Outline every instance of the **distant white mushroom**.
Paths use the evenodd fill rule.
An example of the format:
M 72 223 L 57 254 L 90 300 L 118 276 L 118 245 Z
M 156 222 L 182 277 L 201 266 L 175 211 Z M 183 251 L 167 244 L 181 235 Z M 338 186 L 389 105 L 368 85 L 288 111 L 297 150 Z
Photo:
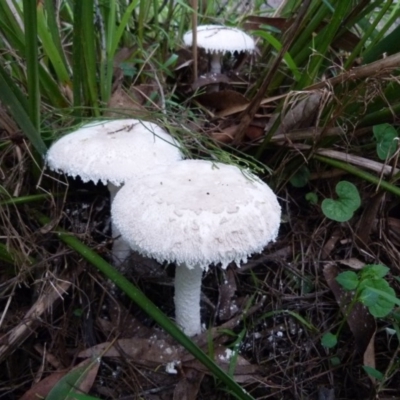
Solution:
M 181 160 L 182 156 L 177 142 L 169 134 L 156 124 L 134 119 L 122 119 L 109 121 L 97 121 L 83 126 L 79 129 L 62 137 L 51 146 L 46 156 L 46 162 L 50 169 L 75 177 L 79 176 L 83 182 L 93 181 L 94 183 L 101 182 L 108 185 L 112 202 L 115 195 L 123 183 L 128 179 L 134 180 L 148 173 L 152 168 Z M 130 254 L 130 247 L 120 236 L 119 230 L 112 224 L 112 234 L 115 239 L 112 250 L 113 262 L 119 266 Z
M 197 46 L 204 49 L 206 52 L 211 54 L 211 73 L 221 73 L 221 61 L 222 57 L 225 53 L 242 52 L 253 52 L 255 49 L 255 42 L 249 35 L 237 28 L 229 27 L 221 25 L 201 25 L 197 27 Z M 192 46 L 193 39 L 193 35 L 192 31 L 189 31 L 183 36 L 183 40 L 186 46 Z
M 268 243 L 275 240 L 279 230 L 281 210 L 276 196 L 269 187 L 255 176 L 234 166 L 202 160 L 187 160 L 171 165 L 163 170 L 144 177 L 133 184 L 129 182 L 118 192 L 112 205 L 112 218 L 125 240 L 136 250 L 161 262 L 176 262 L 175 295 L 176 321 L 188 336 L 192 336 L 201 332 L 200 301 L 202 272 L 212 265 L 220 264 L 224 269 L 232 262 L 239 264 L 246 261 L 251 254 L 261 252 Z

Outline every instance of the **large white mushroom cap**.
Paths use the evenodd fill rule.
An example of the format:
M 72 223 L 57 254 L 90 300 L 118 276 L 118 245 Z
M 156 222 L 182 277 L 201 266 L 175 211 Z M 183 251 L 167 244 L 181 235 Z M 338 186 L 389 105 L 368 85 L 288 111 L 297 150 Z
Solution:
M 100 181 L 105 184 L 111 183 L 117 186 L 125 182 L 125 180 L 133 176 L 140 176 L 149 172 L 149 168 L 177 161 L 182 158 L 179 148 L 179 144 L 165 131 L 154 123 L 147 122 L 134 119 L 122 119 L 110 121 L 98 121 L 85 125 L 76 131 L 66 135 L 54 143 L 50 148 L 46 157 L 47 165 L 52 169 L 74 177 L 79 176 L 84 182 L 91 181 L 96 183 Z
M 204 49 L 205 51 L 210 53 L 217 52 L 225 53 L 228 52 L 253 52 L 255 49 L 255 42 L 249 35 L 239 29 L 231 27 L 227 27 L 222 25 L 201 25 L 197 27 L 197 46 Z M 193 41 L 193 34 L 191 30 L 184 34 L 183 40 L 186 46 L 191 46 Z
M 206 270 L 210 264 L 221 264 L 224 269 L 231 262 L 238 264 L 246 261 L 251 254 L 261 252 L 265 246 L 276 238 L 280 223 L 281 210 L 276 196 L 269 187 L 255 176 L 234 166 L 202 160 L 186 160 L 169 166 L 162 171 L 151 174 L 134 183 L 127 182 L 116 196 L 112 206 L 112 219 L 126 241 L 136 250 L 161 262 L 166 261 L 186 265 L 189 269 L 198 266 Z

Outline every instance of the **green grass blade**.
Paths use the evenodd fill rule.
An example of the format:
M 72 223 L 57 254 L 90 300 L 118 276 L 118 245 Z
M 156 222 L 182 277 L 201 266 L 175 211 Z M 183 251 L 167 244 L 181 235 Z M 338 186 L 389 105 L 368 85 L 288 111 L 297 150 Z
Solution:
M 400 26 L 398 26 L 386 37 L 379 42 L 365 53 L 363 57 L 363 63 L 366 64 L 377 60 L 385 54 L 389 55 L 394 54 L 400 51 Z
M 71 234 L 59 228 L 56 231 L 58 238 L 71 248 L 78 253 L 90 263 L 97 268 L 109 279 L 126 294 L 167 332 L 178 342 L 183 346 L 202 363 L 219 379 L 226 384 L 230 391 L 240 399 L 245 400 L 254 400 L 250 395 L 227 374 L 210 358 L 189 338 L 157 307 L 137 288 L 133 284 L 117 271 L 112 266 L 96 253 Z M 43 215 L 35 213 L 36 219 L 43 225 L 49 223 L 50 219 Z
M 54 0 L 44 0 L 44 5 L 46 13 L 47 19 L 47 26 L 51 35 L 53 43 L 61 59 L 67 70 L 70 70 L 70 66 L 66 57 L 65 52 L 61 40 L 60 32 L 58 27 L 56 17 L 61 18 L 61 16 L 58 16 L 54 7 Z
M 79 1 L 75 2 L 73 10 L 74 15 L 73 34 L 73 51 L 72 55 L 73 75 L 73 104 L 75 111 L 75 115 L 81 116 L 81 106 L 83 106 L 83 59 L 83 46 L 82 39 L 83 33 L 82 29 L 83 23 L 83 14 L 82 12 L 83 2 Z
M 9 34 L 6 36 L 8 40 L 16 39 L 14 40 L 19 43 L 24 43 L 24 33 L 20 24 L 22 20 L 18 13 L 18 17 L 14 15 L 7 1 L 0 1 L 0 21 L 2 21 L 1 28 L 5 29 Z M 14 46 L 14 42 L 10 41 L 10 44 Z
M 113 74 L 114 49 L 114 39 L 116 31 L 116 4 L 115 0 L 110 0 L 108 6 L 109 10 L 108 14 L 106 32 L 106 47 L 104 57 L 102 61 L 102 74 L 103 79 L 101 87 L 102 96 L 101 97 L 103 102 L 107 104 L 111 95 L 111 91 Z
M 321 65 L 325 58 L 326 53 L 333 41 L 340 27 L 348 12 L 352 2 L 338 1 L 334 12 L 329 24 L 318 33 L 315 40 L 314 49 L 314 53 L 308 66 L 306 71 L 303 75 L 297 86 L 297 89 L 301 89 L 313 83 L 319 74 Z
M 39 2 L 37 8 L 38 24 L 38 31 L 41 42 L 43 47 L 43 51 L 51 62 L 53 68 L 60 84 L 64 86 L 70 86 L 70 76 L 66 65 L 65 64 L 65 59 L 61 53 L 60 53 L 55 41 L 54 42 L 54 37 L 55 33 L 52 34 L 47 21 L 48 17 L 44 11 L 43 3 Z
M 128 24 L 128 22 L 131 17 L 133 11 L 137 6 L 137 5 L 140 0 L 133 0 L 126 9 L 121 19 L 117 29 L 113 37 L 113 38 L 110 50 L 110 56 L 114 56 L 123 34 Z
M 375 29 L 382 19 L 387 12 L 390 6 L 390 2 L 387 2 L 373 22 L 370 26 L 364 33 L 361 38 L 359 42 L 346 61 L 345 66 L 344 64 L 344 69 L 347 69 L 352 66 L 353 63 L 356 58 L 359 57 L 361 52 L 364 47 L 366 42 L 369 41 L 371 36 Z
M 82 46 L 83 57 L 85 64 L 85 70 L 86 74 L 83 83 L 86 83 L 89 97 L 88 102 L 90 107 L 92 107 L 96 116 L 100 115 L 99 109 L 98 98 L 97 77 L 98 79 L 97 66 L 96 44 L 94 29 L 94 0 L 86 0 L 82 2 L 82 17 L 81 21 L 83 25 L 82 28 Z
M 33 125 L 38 132 L 40 131 L 40 98 L 39 81 L 38 58 L 37 20 L 36 3 L 29 0 L 23 0 L 25 35 L 25 56 L 27 72 L 28 107 L 29 116 Z
M 272 46 L 278 51 L 281 49 L 282 45 L 276 38 L 269 33 L 265 31 L 255 31 L 252 33 L 256 36 L 259 36 L 263 38 Z M 291 70 L 294 77 L 296 81 L 299 81 L 301 77 L 301 74 L 296 65 L 296 64 L 290 54 L 287 52 L 283 57 L 284 60 L 290 70 Z
M 11 89 L 10 84 L 7 74 L 0 64 L 0 100 L 4 105 L 8 106 L 11 113 L 14 119 L 31 142 L 40 155 L 44 155 L 47 150 L 46 146 L 38 131 L 33 124 L 23 104 L 19 100 L 20 96 L 16 96 L 15 93 L 18 89 L 14 84 Z
M 317 155 L 313 155 L 313 158 L 324 163 L 343 170 L 366 181 L 370 182 L 380 188 L 395 195 L 400 197 L 400 188 L 397 186 L 381 179 L 378 177 L 358 168 L 347 163 L 336 160 L 323 156 Z

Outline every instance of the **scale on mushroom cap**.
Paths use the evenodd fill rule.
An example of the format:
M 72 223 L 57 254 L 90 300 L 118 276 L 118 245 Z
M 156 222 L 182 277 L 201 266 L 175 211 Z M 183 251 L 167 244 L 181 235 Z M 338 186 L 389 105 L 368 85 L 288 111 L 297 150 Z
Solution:
M 257 177 L 234 166 L 202 160 L 184 160 L 152 173 L 133 183 L 127 182 L 116 196 L 112 205 L 112 219 L 124 238 L 133 249 L 160 262 L 172 262 L 176 264 L 175 285 L 175 307 L 176 321 L 188 336 L 192 336 L 201 332 L 200 305 L 201 281 L 202 273 L 212 265 L 220 265 L 225 269 L 232 261 L 238 265 L 254 253 L 260 253 L 268 243 L 275 240 L 279 230 L 281 209 L 276 196 L 269 187 Z

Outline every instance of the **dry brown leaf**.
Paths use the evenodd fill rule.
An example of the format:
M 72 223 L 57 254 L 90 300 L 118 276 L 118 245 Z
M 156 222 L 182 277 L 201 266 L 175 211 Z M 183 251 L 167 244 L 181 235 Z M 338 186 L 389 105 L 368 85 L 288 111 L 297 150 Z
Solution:
M 94 361 L 92 357 L 83 361 L 69 370 L 57 371 L 43 379 L 27 391 L 19 400 L 37 400 L 41 398 L 45 398 L 48 394 L 59 381 L 68 374 L 78 369 L 85 368 L 85 375 L 84 377 L 75 388 L 77 392 L 87 393 L 92 387 L 97 375 L 100 364 L 98 360 Z M 90 367 L 89 371 L 84 367 Z
M 19 400 L 37 400 L 43 398 L 45 398 L 50 391 L 60 379 L 66 375 L 68 371 L 57 371 L 48 376 L 37 383 L 26 392 L 24 394 Z
M 79 364 L 72 368 L 69 373 L 77 369 L 84 367 L 90 367 L 90 369 L 85 368 L 85 374 L 83 379 L 79 383 L 76 388 L 76 392 L 88 393 L 92 387 L 95 380 L 97 376 L 100 365 L 100 359 L 96 357 L 97 358 L 92 357 L 83 361 Z
M 248 105 L 248 101 L 246 97 L 239 93 L 231 90 L 220 90 L 222 91 L 202 94 L 196 97 L 197 101 L 204 106 L 210 108 L 220 111 L 224 110 L 225 113 L 237 107 Z M 228 113 L 224 115 L 229 115 Z
M 325 260 L 329 258 L 331 253 L 334 249 L 335 248 L 337 243 L 340 239 L 342 235 L 340 230 L 336 229 L 329 238 L 326 242 L 322 250 L 321 257 L 324 261 Z
M 353 309 L 347 317 L 347 322 L 354 336 L 357 350 L 361 353 L 364 354 L 368 346 L 376 331 L 376 322 L 373 316 L 368 311 L 364 305 L 357 302 Z M 324 267 L 323 273 L 326 280 L 343 314 L 346 315 L 347 306 L 349 305 L 352 299 L 352 293 L 343 289 L 335 280 L 340 271 L 332 262 Z
M 164 364 L 178 360 L 181 358 L 181 349 L 176 346 L 169 344 L 165 339 L 158 339 L 154 336 L 149 339 L 134 338 L 117 340 L 113 343 L 109 342 L 102 343 L 82 351 L 78 355 L 78 357 L 83 358 L 94 356 L 111 357 L 127 357 L 134 360 L 140 364 L 151 367 L 155 367 Z
M 129 95 L 121 88 L 117 88 L 112 94 L 107 107 L 109 111 L 105 112 L 105 116 L 112 117 L 121 117 L 121 115 L 125 115 L 129 114 L 130 118 L 136 115 L 144 116 L 145 111 L 141 104 L 142 100 L 140 97 L 134 95 Z
M 304 98 L 298 101 L 297 100 L 297 104 L 288 104 L 288 110 L 282 119 L 280 124 L 278 128 L 275 133 L 277 135 L 287 132 L 300 127 L 305 122 L 309 127 L 310 125 L 309 121 L 314 118 L 319 109 L 321 101 L 323 96 L 322 92 L 317 91 L 309 94 Z
M 261 126 L 249 125 L 246 131 L 246 136 L 252 140 L 257 140 L 264 136 L 265 132 L 264 128 L 260 127 Z
M 363 365 L 366 366 L 373 368 L 376 368 L 375 351 L 374 342 L 376 330 L 375 330 L 365 351 L 363 357 Z M 368 374 L 369 377 L 373 385 L 376 383 L 376 380 L 372 375 Z
M 193 82 L 191 86 L 192 90 L 196 90 L 202 87 L 210 85 L 213 85 L 221 83 L 229 83 L 230 79 L 224 74 L 218 73 L 207 73 L 201 75 Z M 217 92 L 212 92 L 215 93 L 219 93 Z
M 179 381 L 174 390 L 173 396 L 173 400 L 196 400 L 200 386 L 205 374 L 202 372 L 189 368 L 182 368 L 183 373 L 183 377 Z
M 233 354 L 231 350 L 221 345 L 219 345 L 214 348 L 214 361 L 218 364 L 220 368 L 227 372 L 229 371 L 232 361 L 234 367 L 233 371 L 233 376 L 235 380 L 239 383 L 243 383 L 253 381 L 254 377 L 258 370 L 258 366 L 252 364 L 248 362 L 245 358 L 240 355 L 238 355 L 236 360 L 232 360 Z M 191 359 L 185 359 L 182 363 L 183 366 L 193 368 L 204 373 L 209 374 L 209 370 L 201 363 L 195 359 L 191 355 Z
M 359 270 L 363 268 L 365 266 L 365 262 L 363 262 L 360 260 L 356 258 L 350 258 L 348 259 L 340 260 L 338 261 L 339 263 L 347 266 L 355 270 Z

